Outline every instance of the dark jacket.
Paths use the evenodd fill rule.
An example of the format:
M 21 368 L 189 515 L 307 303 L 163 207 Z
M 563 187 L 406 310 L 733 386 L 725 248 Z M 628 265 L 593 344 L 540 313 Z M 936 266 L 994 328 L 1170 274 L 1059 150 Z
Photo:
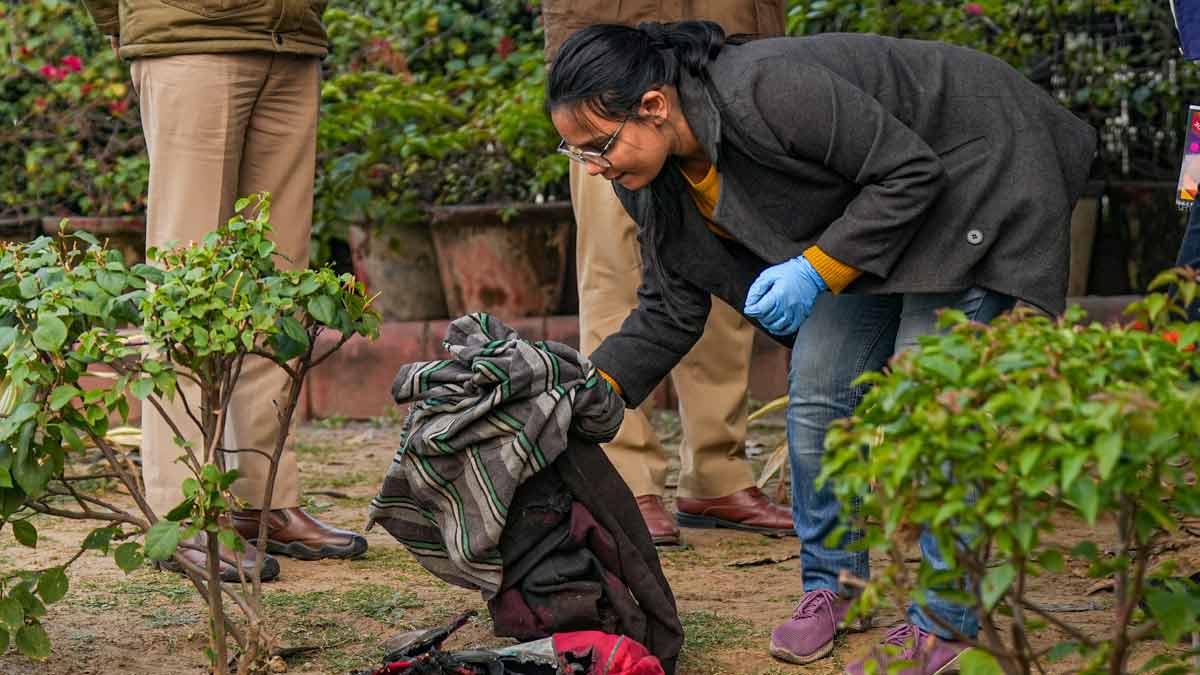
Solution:
M 669 279 L 661 283 L 646 262 L 638 305 L 620 329 L 590 355 L 593 363 L 619 381 L 629 405 L 639 404 L 701 336 L 712 294 L 741 309 L 750 285 L 764 268 L 797 256 L 813 243 L 838 260 L 864 271 L 845 293 L 948 292 L 978 286 L 1019 298 L 1055 313 L 1065 307 L 1071 210 L 1084 185 L 1096 146 L 1095 131 L 1006 64 L 980 52 L 939 43 L 857 34 L 832 34 L 811 37 L 766 39 L 724 48 L 708 69 L 708 83 L 685 73 L 678 87 L 686 119 L 722 178 L 714 220 L 737 240 L 726 243 L 707 230 L 676 167 L 670 163 L 648 187 L 633 193 L 617 185 L 616 193 L 644 234 L 649 224 L 663 233 L 656 250 Z M 778 339 L 789 346 L 794 335 Z
M 102 33 L 120 36 L 120 56 L 133 58 L 197 54 L 241 52 L 265 52 L 323 57 L 328 53 L 328 40 L 321 20 L 327 0 L 82 0 Z

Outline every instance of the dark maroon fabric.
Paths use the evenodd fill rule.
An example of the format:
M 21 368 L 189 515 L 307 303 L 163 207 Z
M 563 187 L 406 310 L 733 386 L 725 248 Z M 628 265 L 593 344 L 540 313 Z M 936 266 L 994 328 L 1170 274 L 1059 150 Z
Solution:
M 574 442 L 553 465 L 525 482 L 514 497 L 499 545 L 505 568 L 500 591 L 488 603 L 496 634 L 526 641 L 570 631 L 596 631 L 627 636 L 644 645 L 661 663 L 666 673 L 673 673 L 683 636 L 672 592 L 664 576 L 655 549 L 632 494 L 595 443 Z

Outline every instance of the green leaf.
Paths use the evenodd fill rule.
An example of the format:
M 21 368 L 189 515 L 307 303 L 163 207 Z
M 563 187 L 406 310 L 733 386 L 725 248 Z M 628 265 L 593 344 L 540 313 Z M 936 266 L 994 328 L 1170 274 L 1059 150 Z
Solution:
M 42 572 L 39 576 L 37 586 L 37 593 L 46 604 L 52 604 L 62 599 L 67 593 L 69 586 L 68 579 L 63 568 L 57 567 Z
M 15 598 L 8 597 L 0 600 L 0 622 L 10 627 L 14 630 L 19 629 L 24 623 L 25 611 L 23 605 Z
M 1161 589 L 1153 589 L 1146 593 L 1146 601 L 1152 615 L 1158 622 L 1162 629 L 1167 644 L 1176 644 L 1184 632 L 1194 624 L 1196 618 L 1195 611 L 1195 600 L 1185 593 L 1179 593 Z
M 230 529 L 221 529 L 218 534 L 218 540 L 221 546 L 229 550 L 239 552 L 243 550 L 244 546 L 243 541 L 236 531 Z
M 1011 563 L 1000 566 L 989 568 L 981 583 L 980 590 L 984 607 L 987 611 L 991 611 L 1011 585 L 1016 577 L 1016 569 Z
M 160 520 L 147 531 L 145 538 L 145 556 L 153 560 L 165 561 L 173 555 L 180 541 L 180 526 L 178 522 L 167 520 Z
M 308 304 L 308 313 L 319 322 L 326 325 L 330 325 L 335 321 L 337 308 L 334 299 L 326 295 L 322 295 L 312 299 Z
M 920 366 L 943 377 L 945 379 L 952 383 L 956 383 L 961 379 L 962 373 L 961 367 L 955 362 L 944 356 L 936 354 L 918 356 L 918 362 Z
M 55 388 L 49 397 L 48 402 L 51 410 L 59 410 L 76 397 L 82 393 L 79 389 L 71 385 L 62 385 Z
M 139 568 L 144 563 L 144 555 L 136 542 L 126 542 L 117 548 L 114 554 L 114 559 L 118 567 L 124 572 L 129 573 Z
M 46 659 L 50 653 L 50 643 L 47 635 L 40 623 L 35 622 L 22 626 L 17 632 L 15 641 L 18 651 L 28 658 L 38 660 Z
M 1100 498 L 1096 483 L 1089 479 L 1075 481 L 1068 493 L 1072 500 L 1085 518 L 1089 525 L 1094 525 L 1098 514 Z
M 82 543 L 82 547 L 86 550 L 98 550 L 107 553 L 109 545 L 116 531 L 111 527 L 102 527 L 94 530 L 87 535 Z
M 1065 492 L 1069 491 L 1081 472 L 1083 466 L 1088 459 L 1087 455 L 1082 452 L 1076 452 L 1062 459 L 1061 481 L 1060 484 L 1061 489 Z
M 302 325 L 295 318 L 288 316 L 280 318 L 280 324 L 285 335 L 306 348 L 308 344 L 308 336 Z
M 36 548 L 38 536 L 36 528 L 26 520 L 18 520 L 11 523 L 13 534 L 18 543 L 30 548 Z
M 1078 648 L 1078 644 L 1074 641 L 1061 642 L 1053 646 L 1047 653 L 1047 660 L 1051 662 L 1056 662 L 1074 653 Z
M 100 270 L 97 274 L 97 281 L 101 287 L 111 295 L 118 296 L 123 293 L 127 285 L 125 275 L 107 270 Z
M 130 390 L 133 395 L 140 400 L 145 400 L 153 393 L 154 387 L 154 379 L 147 377 L 135 380 L 130 385 Z
M 195 497 L 190 497 L 185 499 L 179 504 L 172 508 L 165 516 L 166 520 L 178 523 L 184 520 L 192 513 L 195 503 Z M 186 479 L 196 483 L 195 479 Z
M 1101 479 L 1107 479 L 1115 466 L 1121 454 L 1122 446 L 1122 435 L 1118 432 L 1111 432 L 1102 435 L 1097 438 L 1094 445 L 1094 449 L 1098 462 L 1097 466 Z
M 958 662 L 958 668 L 961 675 L 1004 675 L 1004 671 L 994 657 L 986 651 L 976 648 L 966 650 L 960 656 Z
M 4 654 L 8 650 L 10 636 L 8 630 L 0 626 L 0 655 Z
M 6 352 L 11 345 L 15 342 L 17 334 L 17 329 L 11 326 L 0 326 L 0 354 Z
M 67 328 L 64 322 L 56 316 L 52 315 L 39 316 L 37 325 L 33 333 L 33 342 L 40 350 L 52 352 L 61 348 L 67 338 Z

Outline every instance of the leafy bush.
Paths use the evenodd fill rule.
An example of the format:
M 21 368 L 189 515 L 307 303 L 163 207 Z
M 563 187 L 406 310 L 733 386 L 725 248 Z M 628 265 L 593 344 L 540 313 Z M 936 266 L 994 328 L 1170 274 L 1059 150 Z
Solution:
M 989 326 L 968 322 L 962 312 L 948 311 L 941 316 L 947 335 L 920 338 L 920 347 L 896 357 L 887 372 L 866 374 L 859 380 L 872 386 L 853 416 L 832 427 L 827 440 L 830 451 L 820 479 L 830 481 L 843 503 L 862 500 L 851 521 L 865 532 L 864 546 L 886 553 L 891 563 L 865 587 L 855 611 L 868 611 L 895 592 L 897 602 L 923 602 L 931 588 L 974 609 L 982 628 L 975 642 L 993 656 L 1005 673 L 1044 672 L 1045 661 L 1076 652 L 1082 657 L 1084 672 L 1123 672 L 1133 643 L 1160 635 L 1172 643 L 1199 624 L 1200 594 L 1183 582 L 1165 583 L 1173 565 L 1150 569 L 1151 558 L 1168 535 L 1179 531 L 1178 514 L 1200 515 L 1200 490 L 1192 474 L 1200 459 L 1200 387 L 1195 383 L 1200 324 L 1177 323 L 1182 311 L 1174 298 L 1158 292 L 1130 307 L 1140 325 L 1119 327 L 1085 324 L 1082 310 L 1074 306 L 1058 321 L 1021 312 L 1000 317 Z M 1075 627 L 1029 598 L 1029 579 L 1063 570 L 1066 557 L 1087 561 L 1090 577 L 1115 577 L 1114 629 L 1105 636 Z M 1078 518 L 1093 526 L 1104 516 L 1115 520 L 1118 542 L 1110 557 L 1088 538 L 1068 550 L 1053 537 L 1058 516 Z M 922 527 L 931 529 L 950 568 L 940 573 L 924 563 L 914 578 L 904 564 L 904 551 Z M 1197 295 L 1196 272 L 1164 272 L 1156 287 L 1177 279 L 1182 305 Z M 1048 651 L 1031 647 L 1031 634 L 1047 623 L 1070 637 Z M 1182 665 L 1178 653 L 1167 653 L 1152 666 Z
M 923 2 L 875 3 L 846 0 L 793 0 L 789 22 L 792 33 L 805 34 L 832 31 L 874 32 L 902 37 L 941 40 L 989 52 L 1010 63 L 1101 132 L 1105 165 L 1110 176 L 1174 180 L 1177 175 L 1188 104 L 1200 100 L 1200 72 L 1180 56 L 1172 22 L 1170 3 L 1135 0 L 1056 1 L 1032 0 L 1027 2 L 939 0 Z
M 86 32 L 92 23 L 80 3 L 63 0 L 35 0 L 0 6 L 0 48 L 5 58 L 0 64 L 0 198 L 0 218 L 51 215 L 109 216 L 139 214 L 144 208 L 148 168 L 136 105 L 128 81 L 127 73 L 98 34 Z
M 196 246 L 149 250 L 149 263 L 127 268 L 119 251 L 106 250 L 85 231 L 57 241 L 44 237 L 27 244 L 5 243 L 0 250 L 0 515 L 0 528 L 8 523 L 19 543 L 36 547 L 37 529 L 29 520 L 34 514 L 105 522 L 80 542 L 80 553 L 91 549 L 108 552 L 112 543 L 123 541 L 113 552 L 117 565 L 129 572 L 145 559 L 175 560 L 204 595 L 212 615 L 209 654 L 218 673 L 226 670 L 226 634 L 233 637 L 241 652 L 240 671 L 247 672 L 267 655 L 259 584 L 243 582 L 240 591 L 220 586 L 216 551 L 218 542 L 238 551 L 242 540 L 220 519 L 238 503 L 228 490 L 237 473 L 224 467 L 226 452 L 263 452 L 273 462 L 263 509 L 269 508 L 273 480 L 306 374 L 354 335 L 377 336 L 379 319 L 352 276 L 337 276 L 329 269 L 282 272 L 275 267 L 265 196 L 237 203 L 255 214 L 251 219 L 236 216 Z M 193 475 L 181 485 L 185 499 L 166 514 L 154 514 L 145 499 L 137 477 L 107 434 L 110 418 L 126 419 L 129 412 L 127 393 L 164 412 L 163 401 L 182 399 L 187 415 L 166 418 L 175 430 L 194 428 L 203 441 L 200 447 L 186 447 L 183 461 Z M 274 448 L 228 449 L 219 446 L 234 384 L 248 355 L 272 359 L 290 376 L 288 391 L 277 403 L 278 440 Z M 40 623 L 45 604 L 61 598 L 68 586 L 62 567 L 44 570 L 0 572 L 0 624 L 0 639 L 6 646 L 10 629 L 21 652 L 35 658 L 47 657 L 50 647 Z M 207 531 L 208 569 L 197 568 L 180 555 L 181 541 Z M 115 478 L 124 495 L 117 501 L 81 491 L 80 480 Z M 108 467 L 98 476 L 78 473 L 88 447 L 98 448 Z M 341 332 L 339 343 L 317 354 L 316 335 L 329 327 Z M 102 386 L 88 386 L 83 378 L 97 366 L 113 375 Z M 245 624 L 233 623 L 224 608 L 224 595 L 247 615 Z M 177 386 L 183 379 L 194 383 L 200 393 L 188 395 Z M 259 561 L 268 538 L 259 531 Z M 142 328 L 136 335 L 121 328 Z

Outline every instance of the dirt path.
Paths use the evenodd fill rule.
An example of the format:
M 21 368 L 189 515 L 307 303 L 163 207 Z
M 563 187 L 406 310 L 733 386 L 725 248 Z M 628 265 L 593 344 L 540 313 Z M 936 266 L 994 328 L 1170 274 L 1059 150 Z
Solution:
M 288 659 L 289 672 L 340 675 L 376 664 L 383 652 L 379 644 L 392 634 L 440 623 L 463 609 L 476 608 L 484 619 L 462 630 L 447 645 L 453 648 L 507 644 L 491 635 L 479 594 L 446 585 L 425 572 L 389 534 L 378 528 L 368 534 L 371 549 L 365 558 L 348 562 L 327 561 L 307 563 L 283 559 L 281 579 L 268 585 L 265 598 L 272 626 L 285 646 L 312 646 L 314 650 Z M 848 636 L 833 657 L 803 668 L 774 661 L 765 652 L 771 627 L 788 616 L 800 593 L 798 560 L 736 568 L 731 562 L 760 558 L 784 558 L 797 552 L 796 541 L 726 531 L 684 530 L 689 549 L 663 553 L 662 562 L 677 598 L 688 635 L 679 675 L 840 673 L 845 661 L 881 637 L 901 617 L 897 612 L 883 614 L 872 632 Z M 7 675 L 78 675 L 203 673 L 206 629 L 202 604 L 183 578 L 145 568 L 125 576 L 110 559 L 90 552 L 70 569 L 71 589 L 66 599 L 51 607 L 47 622 L 54 653 L 46 663 L 32 663 L 12 652 L 0 657 L 0 673 Z M 367 506 L 398 442 L 398 421 L 389 419 L 368 422 L 308 424 L 296 433 L 307 509 L 332 524 L 361 531 Z M 89 527 L 80 523 L 39 519 L 40 542 L 36 551 L 17 546 L 7 528 L 0 535 L 0 569 L 50 565 L 68 558 Z M 1063 574 L 1034 581 L 1035 598 L 1074 611 L 1092 600 L 1102 605 L 1112 601 L 1103 593 L 1087 596 L 1091 581 L 1074 561 Z M 1109 615 L 1103 611 L 1070 612 L 1062 617 L 1096 634 L 1108 629 Z M 768 424 L 755 430 L 751 446 L 768 449 L 780 440 L 779 426 Z M 1185 540 L 1172 554 L 1190 562 L 1200 557 L 1200 548 Z M 1067 523 L 1065 542 L 1090 534 L 1080 523 Z M 676 432 L 669 414 L 657 421 L 665 438 Z M 1139 661 L 1166 646 L 1154 643 L 1138 650 Z M 1110 529 L 1102 524 L 1096 534 L 1107 543 Z M 1070 662 L 1051 672 L 1071 672 Z

